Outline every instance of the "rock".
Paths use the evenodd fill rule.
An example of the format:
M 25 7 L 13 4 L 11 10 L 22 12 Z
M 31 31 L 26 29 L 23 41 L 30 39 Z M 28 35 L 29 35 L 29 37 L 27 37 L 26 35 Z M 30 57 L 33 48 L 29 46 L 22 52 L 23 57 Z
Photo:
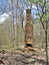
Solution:
M 4 64 L 4 63 L 2 59 L 0 59 L 0 64 Z
M 42 54 L 40 55 L 36 52 L 28 51 L 30 52 L 23 52 L 19 50 L 17 51 L 7 52 L 4 54 L 5 53 L 0 53 L 0 65 L 40 65 L 44 64 L 42 65 L 46 64 L 45 57 L 44 53 L 42 56 Z M 43 57 L 43 55 L 44 55 L 44 56 Z

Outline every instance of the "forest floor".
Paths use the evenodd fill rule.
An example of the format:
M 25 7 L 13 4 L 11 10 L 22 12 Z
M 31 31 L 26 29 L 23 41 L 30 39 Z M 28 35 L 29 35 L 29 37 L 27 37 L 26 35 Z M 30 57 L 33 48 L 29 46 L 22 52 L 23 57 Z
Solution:
M 0 52 L 0 65 L 46 65 L 46 54 L 44 50 L 35 49 L 35 51 L 25 51 L 23 52 L 22 50 L 10 51 L 3 51 L 5 50 L 1 51 Z

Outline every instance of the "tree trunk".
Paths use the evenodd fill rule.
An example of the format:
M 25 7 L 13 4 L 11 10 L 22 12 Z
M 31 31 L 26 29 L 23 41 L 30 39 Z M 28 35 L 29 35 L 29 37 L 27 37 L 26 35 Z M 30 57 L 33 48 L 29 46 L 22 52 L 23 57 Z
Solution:
M 46 45 L 45 45 L 46 57 L 46 62 L 47 60 L 46 65 L 48 65 L 48 50 L 47 46 L 48 48 L 47 38 L 48 40 L 47 35 L 47 20 L 46 22 L 46 26 L 45 37 L 45 41 Z

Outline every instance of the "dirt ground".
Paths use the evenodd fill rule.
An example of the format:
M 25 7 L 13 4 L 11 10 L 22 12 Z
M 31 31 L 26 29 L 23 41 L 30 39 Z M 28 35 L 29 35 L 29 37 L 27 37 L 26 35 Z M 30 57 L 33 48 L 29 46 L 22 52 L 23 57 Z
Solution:
M 46 65 L 46 60 L 45 51 L 43 50 L 42 52 L 41 50 L 35 51 L 26 51 L 24 52 L 20 50 L 14 51 L 6 51 L 2 50 L 4 51 L 0 51 L 0 65 Z

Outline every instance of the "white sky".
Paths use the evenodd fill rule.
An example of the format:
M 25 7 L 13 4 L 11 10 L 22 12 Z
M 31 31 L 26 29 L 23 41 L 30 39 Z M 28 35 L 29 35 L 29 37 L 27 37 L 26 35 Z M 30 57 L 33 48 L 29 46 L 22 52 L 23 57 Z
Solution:
M 10 16 L 6 13 L 5 13 L 1 15 L 0 16 L 0 24 L 2 24 L 7 17 L 8 17 Z
M 9 17 L 10 16 L 6 13 L 5 13 L 1 15 L 0 16 L 0 24 L 4 22 L 5 19 Z M 35 9 L 37 9 L 35 5 L 33 4 L 32 8 Z M 26 11 L 24 9 L 24 13 L 26 16 Z
M 37 8 L 34 3 L 32 6 L 32 8 L 37 9 Z

